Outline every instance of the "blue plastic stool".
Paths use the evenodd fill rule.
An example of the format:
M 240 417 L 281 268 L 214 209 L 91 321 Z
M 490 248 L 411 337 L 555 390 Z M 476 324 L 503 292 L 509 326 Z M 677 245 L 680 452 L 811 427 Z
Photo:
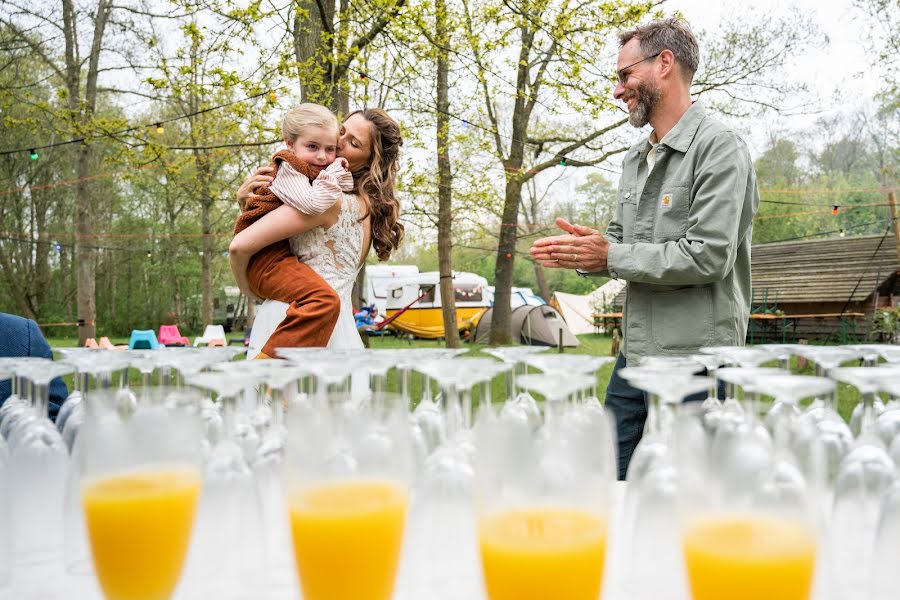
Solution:
M 155 332 L 152 330 L 132 330 L 129 343 L 129 349 L 149 349 L 154 350 L 158 348 L 159 344 Z

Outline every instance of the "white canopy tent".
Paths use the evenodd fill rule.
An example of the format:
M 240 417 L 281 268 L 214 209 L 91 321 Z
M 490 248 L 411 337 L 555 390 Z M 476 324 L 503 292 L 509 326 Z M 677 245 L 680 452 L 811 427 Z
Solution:
M 570 294 L 561 292 L 554 292 L 551 304 L 557 308 L 562 315 L 571 331 L 576 335 L 594 333 L 593 315 L 600 307 L 611 302 L 626 284 L 623 280 L 612 279 L 602 285 L 589 294 L 583 295 Z

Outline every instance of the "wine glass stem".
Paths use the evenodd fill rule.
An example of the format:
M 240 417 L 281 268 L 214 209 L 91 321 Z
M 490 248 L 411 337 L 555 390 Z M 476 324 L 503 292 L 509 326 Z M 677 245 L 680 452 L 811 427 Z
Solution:
M 232 395 L 228 396 L 224 396 L 219 398 L 222 408 L 223 432 L 223 439 L 228 440 L 233 440 L 235 436 L 235 412 L 236 400 L 235 396 Z
M 744 389 L 744 401 L 745 409 L 748 415 L 748 418 L 751 422 L 756 421 L 757 412 L 756 411 L 756 394 L 755 392 Z
M 422 373 L 422 385 L 423 401 L 432 402 L 431 383 L 430 378 L 426 375 Z
M 164 367 L 159 369 L 158 376 L 158 384 L 164 386 L 169 386 L 171 383 L 171 369 L 168 367 Z
M 564 399 L 551 397 L 545 397 L 545 406 L 544 410 L 545 414 L 545 424 L 551 429 L 558 427 L 561 421 L 564 410 Z
M 398 366 L 398 392 L 407 402 L 409 404 L 411 397 L 409 386 L 409 369 L 405 367 L 399 368 Z
M 773 430 L 773 445 L 777 454 L 782 455 L 790 455 L 790 417 L 787 411 L 783 411 L 776 419 Z M 779 399 L 775 399 L 786 406 L 796 406 L 796 401 L 794 398 L 788 399 Z
M 466 418 L 462 414 L 462 409 L 459 396 L 456 387 L 451 385 L 445 388 L 443 392 L 444 409 L 446 416 L 447 429 L 449 437 L 462 429 Z
M 296 381 L 278 390 L 273 389 L 272 400 L 273 425 L 284 425 L 284 414 L 285 404 L 291 401 L 296 394 Z
M 152 384 L 152 370 L 148 371 L 142 371 L 142 384 L 140 398 L 141 404 L 146 407 L 150 404 L 150 391 Z
M 648 410 L 646 423 L 648 433 L 661 433 L 661 422 L 660 418 L 661 404 L 661 399 L 659 395 L 655 394 L 649 394 Z
M 38 418 L 48 418 L 49 398 L 49 382 L 43 383 L 35 384 L 36 392 L 34 402 L 34 409 L 35 413 Z
M 869 393 L 862 394 L 863 410 L 860 432 L 860 436 L 867 434 L 873 430 L 876 419 L 874 406 L 877 396 L 873 391 Z
M 471 428 L 472 418 L 472 396 L 470 392 L 465 391 L 460 394 L 460 397 L 462 406 L 463 422 L 463 426 L 467 429 Z

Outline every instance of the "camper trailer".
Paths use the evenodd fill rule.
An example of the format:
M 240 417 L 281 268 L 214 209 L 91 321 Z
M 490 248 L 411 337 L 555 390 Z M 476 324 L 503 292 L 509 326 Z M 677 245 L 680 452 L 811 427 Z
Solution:
M 523 287 L 511 287 L 510 302 L 512 310 L 524 305 L 535 306 L 545 305 L 546 303 L 541 297 L 535 294 L 531 288 Z M 487 298 L 491 306 L 494 304 L 495 292 L 494 286 L 487 286 Z
M 387 308 L 387 289 L 390 284 L 402 278 L 408 278 L 419 274 L 419 268 L 414 265 L 368 265 L 365 271 L 366 275 L 363 296 L 366 304 L 374 304 L 378 310 L 378 320 L 383 319 Z
M 386 312 L 387 319 L 397 315 L 389 326 L 398 331 L 427 339 L 436 339 L 444 336 L 443 316 L 438 272 L 427 272 L 390 282 L 387 287 Z M 453 273 L 453 284 L 458 328 L 462 330 L 475 326 L 490 304 L 485 297 L 486 279 L 475 274 L 463 272 Z

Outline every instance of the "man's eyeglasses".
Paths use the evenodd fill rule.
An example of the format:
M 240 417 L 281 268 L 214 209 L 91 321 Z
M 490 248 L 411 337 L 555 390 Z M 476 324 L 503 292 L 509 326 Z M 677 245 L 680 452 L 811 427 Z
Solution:
M 655 58 L 660 55 L 662 51 L 650 56 L 646 57 L 627 66 L 616 72 L 616 75 L 618 84 L 624 86 L 627 78 L 630 74 L 630 72 L 625 72 L 637 65 L 641 63 Z

